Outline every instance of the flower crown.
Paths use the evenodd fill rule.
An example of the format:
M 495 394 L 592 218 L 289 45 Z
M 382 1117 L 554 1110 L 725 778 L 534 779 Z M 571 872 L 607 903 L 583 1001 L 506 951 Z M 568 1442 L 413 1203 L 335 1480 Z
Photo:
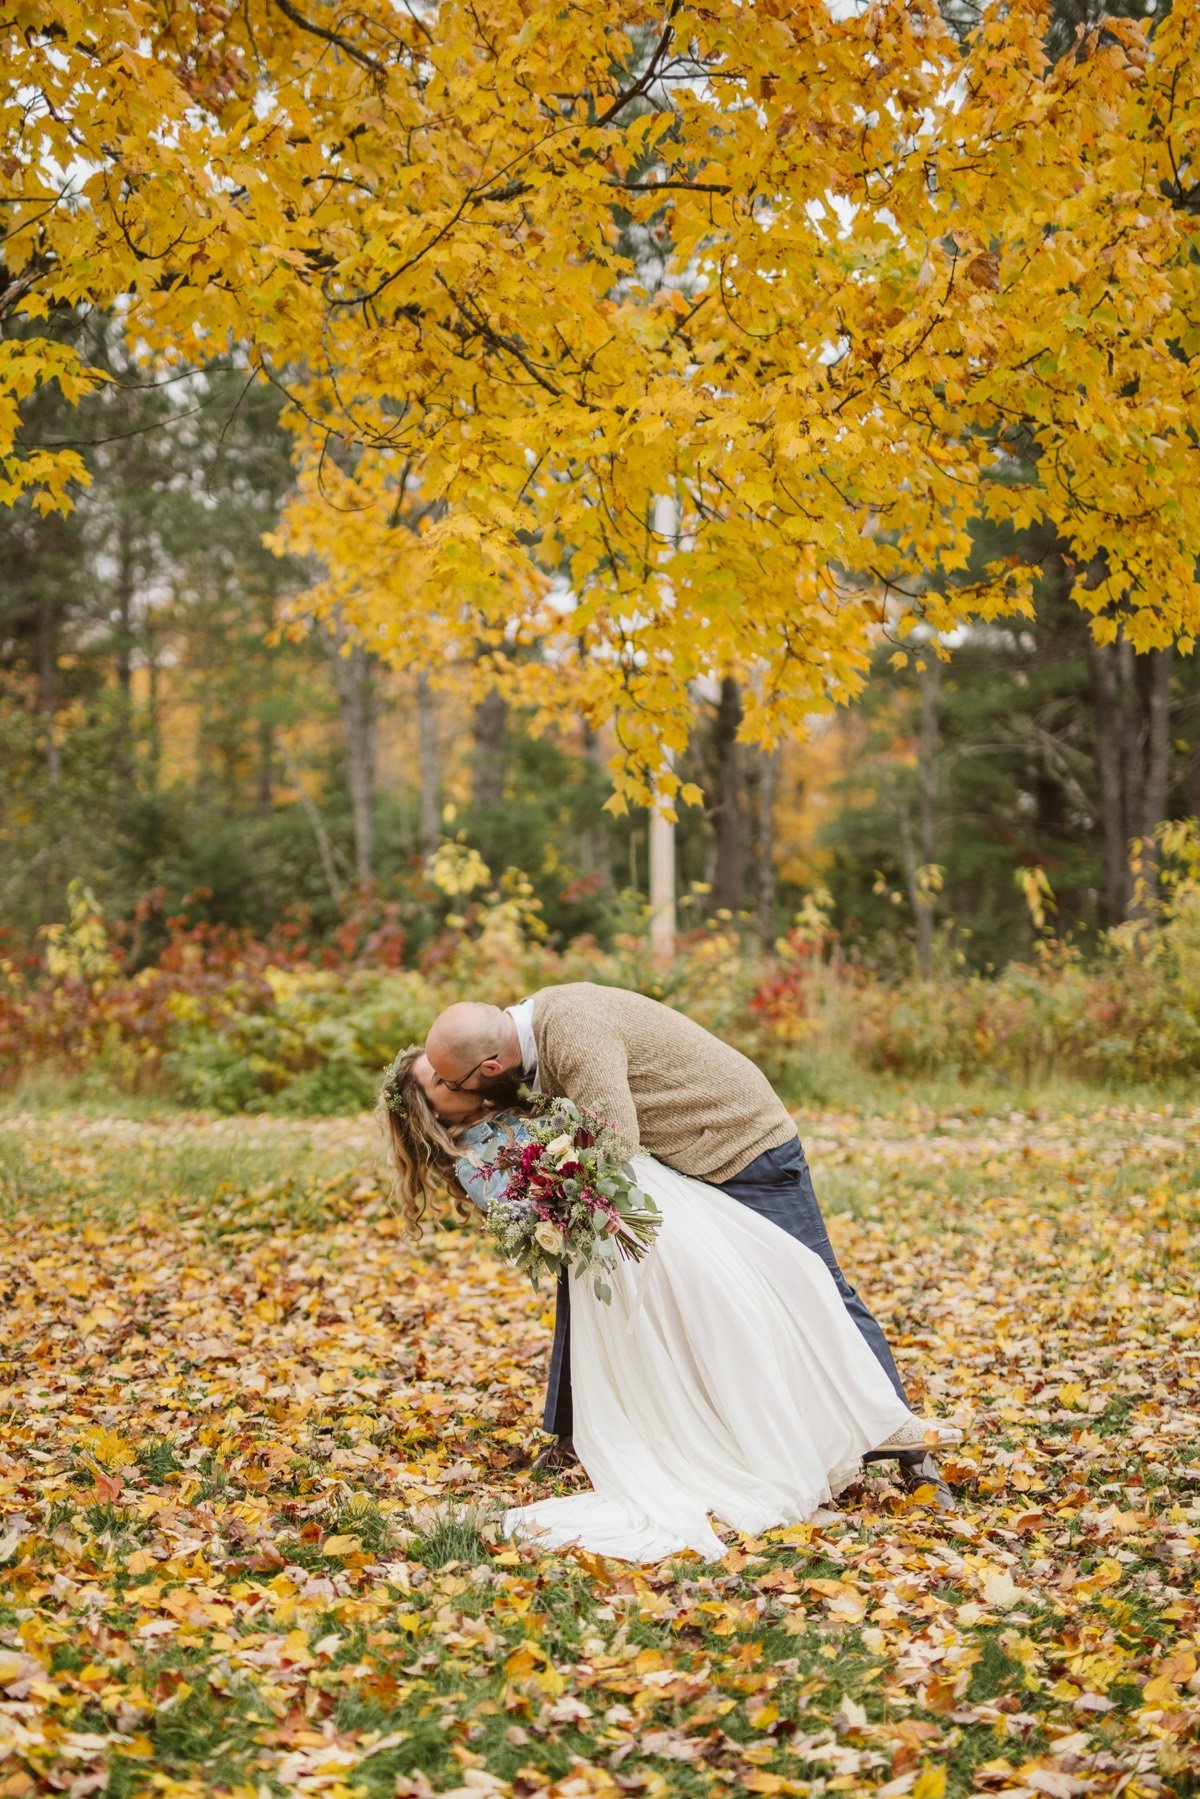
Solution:
M 382 1090 L 382 1097 L 387 1110 L 400 1120 L 408 1119 L 408 1104 L 406 1095 L 397 1082 L 395 1072 L 388 1076 Z

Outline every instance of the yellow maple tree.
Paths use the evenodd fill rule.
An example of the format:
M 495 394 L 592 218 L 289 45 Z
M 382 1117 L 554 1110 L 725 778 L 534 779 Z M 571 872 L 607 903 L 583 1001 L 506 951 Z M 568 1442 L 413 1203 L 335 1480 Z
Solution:
M 80 471 L 71 451 L 21 445 L 20 402 L 40 380 L 81 392 L 90 377 L 36 323 L 64 305 L 119 307 L 142 356 L 166 364 L 231 352 L 291 394 L 299 487 L 280 537 L 324 566 L 305 610 L 334 609 L 384 654 L 444 676 L 484 646 L 515 692 L 614 723 L 625 791 L 644 794 L 650 771 L 687 738 L 690 681 L 715 671 L 749 675 L 744 734 L 763 741 L 860 687 L 872 634 L 1030 609 L 1033 572 L 1001 557 L 968 572 L 974 520 L 1050 521 L 1067 547 L 1076 597 L 1102 639 L 1124 628 L 1137 649 L 1193 640 L 1200 614 L 1194 351 L 1198 347 L 1195 183 L 1200 20 L 1181 4 L 1155 30 L 1117 20 L 1054 65 L 1043 54 L 1046 5 L 1027 0 L 991 10 L 960 45 L 930 0 L 893 0 L 835 20 L 822 0 L 552 6 L 533 0 L 411 8 L 366 0 L 349 15 L 314 0 L 128 0 L 96 10 L 76 0 L 20 0 L 5 27 L 0 149 L 9 194 L 3 305 L 20 327 L 0 345 L 0 497 L 63 506 Z M 549 644 L 555 671 L 511 651 L 529 638 Z

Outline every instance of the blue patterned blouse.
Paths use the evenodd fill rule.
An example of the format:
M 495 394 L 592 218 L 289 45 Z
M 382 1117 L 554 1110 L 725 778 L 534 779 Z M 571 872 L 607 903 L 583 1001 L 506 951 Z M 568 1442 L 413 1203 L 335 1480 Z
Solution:
M 501 1113 L 480 1121 L 464 1131 L 458 1141 L 464 1152 L 455 1163 L 455 1173 L 469 1199 L 485 1212 L 489 1202 L 503 1191 L 508 1177 L 502 1173 L 488 1171 L 501 1147 L 513 1142 L 520 1143 L 528 1140 L 529 1134 L 526 1122 L 519 1114 Z

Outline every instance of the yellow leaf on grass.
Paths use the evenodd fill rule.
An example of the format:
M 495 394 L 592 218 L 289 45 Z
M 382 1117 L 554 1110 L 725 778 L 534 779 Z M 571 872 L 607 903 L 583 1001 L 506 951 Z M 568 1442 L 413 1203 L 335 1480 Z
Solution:
M 564 1690 L 565 1682 L 545 1650 L 539 1644 L 527 1639 L 517 1647 L 504 1663 L 504 1674 L 508 1680 L 516 1682 L 530 1681 L 541 1691 L 557 1696 Z
M 1175 1684 L 1180 1684 L 1190 1681 L 1197 1671 L 1198 1662 L 1196 1653 L 1189 1649 L 1180 1649 L 1173 1653 L 1163 1664 L 1157 1672 L 1159 1677 Z
M 748 1721 L 755 1730 L 766 1730 L 779 1719 L 780 1715 L 778 1708 L 772 1703 L 768 1703 L 748 1713 Z
M 1179 1696 L 1176 1687 L 1171 1680 L 1160 1675 L 1148 1681 L 1143 1688 L 1141 1696 L 1144 1705 L 1156 1707 L 1171 1705 L 1177 1702 Z
M 103 1427 L 97 1427 L 85 1431 L 78 1440 L 79 1447 L 90 1455 L 105 1469 L 114 1469 L 128 1465 L 133 1459 L 133 1448 L 129 1441 L 117 1433 Z

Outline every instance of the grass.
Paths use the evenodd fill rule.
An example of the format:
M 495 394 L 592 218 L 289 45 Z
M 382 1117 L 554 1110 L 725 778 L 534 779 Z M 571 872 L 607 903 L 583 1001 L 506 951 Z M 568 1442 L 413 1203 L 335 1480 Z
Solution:
M 1200 1790 L 1200 1327 L 1197 1323 L 1200 1115 L 1173 1102 L 1051 1105 L 970 1105 L 805 1112 L 801 1129 L 839 1254 L 884 1320 L 916 1399 L 968 1422 L 968 1443 L 949 1466 L 962 1506 L 945 1520 L 913 1506 L 880 1468 L 844 1496 L 831 1520 L 732 1541 L 724 1559 L 639 1569 L 580 1555 L 540 1556 L 499 1537 L 498 1512 L 537 1491 L 513 1460 L 534 1442 L 550 1313 L 467 1232 L 443 1231 L 415 1253 L 403 1243 L 382 1195 L 369 1122 L 10 1113 L 0 1128 L 6 1330 L 0 1367 L 0 1473 L 7 1513 L 0 1569 L 0 1707 L 12 1746 L 0 1770 L 0 1794 L 65 1787 L 135 1799 L 300 1793 L 378 1799 L 472 1788 L 518 1799 L 771 1793 L 1087 1795 L 1184 1799 Z
M 485 1518 L 476 1509 L 451 1506 L 422 1525 L 408 1546 L 412 1558 L 427 1569 L 438 1569 L 448 1566 L 479 1566 L 489 1563 L 491 1550 L 480 1530 Z
M 84 1224 L 118 1226 L 133 1218 L 158 1215 L 194 1218 L 221 1232 L 261 1227 L 269 1216 L 292 1227 L 321 1224 L 359 1186 L 381 1195 L 380 1166 L 373 1152 L 373 1127 L 360 1120 L 316 1120 L 300 1124 L 272 1118 L 232 1119 L 189 1114 L 75 1117 L 56 1112 L 0 1115 L 0 1216 L 13 1217 L 17 1209 L 35 1203 L 45 1214 Z

